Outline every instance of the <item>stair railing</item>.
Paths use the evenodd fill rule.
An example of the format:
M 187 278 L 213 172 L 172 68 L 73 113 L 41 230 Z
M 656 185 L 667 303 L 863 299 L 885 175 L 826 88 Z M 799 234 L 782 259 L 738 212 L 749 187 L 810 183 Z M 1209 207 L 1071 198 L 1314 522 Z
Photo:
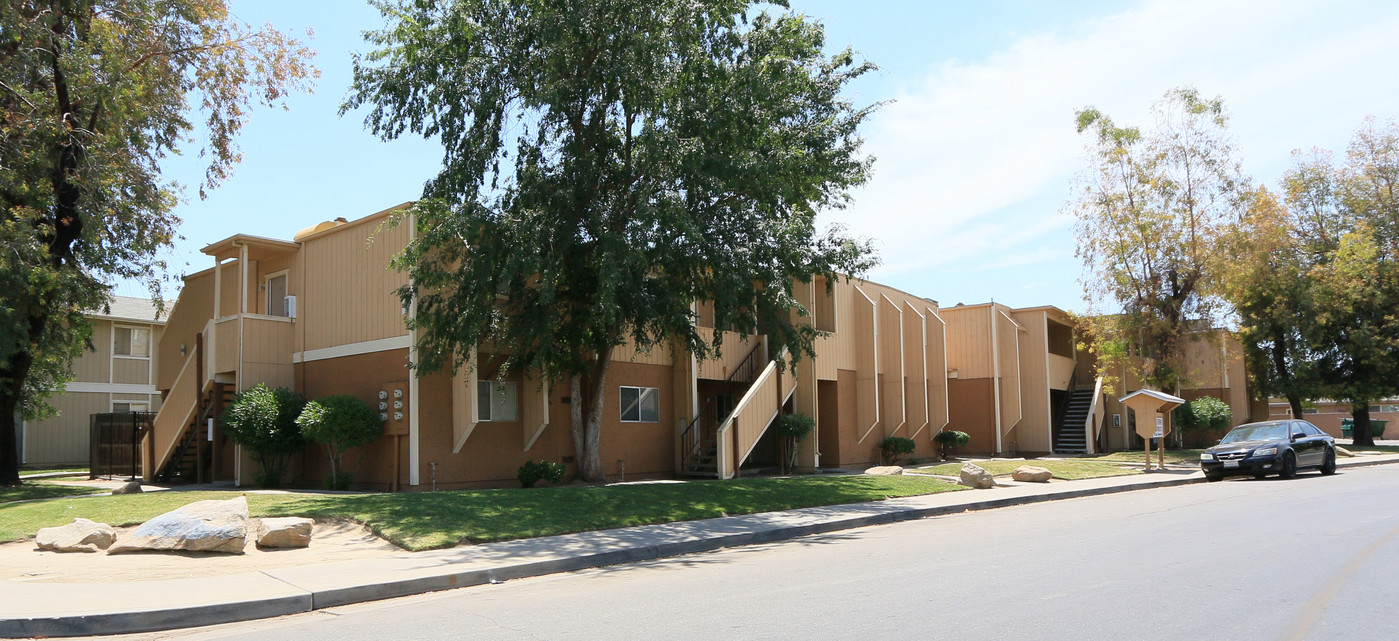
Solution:
M 1096 378 L 1092 401 L 1085 421 L 1084 430 L 1087 453 L 1091 454 L 1095 453 L 1095 446 L 1097 435 L 1095 434 L 1097 426 L 1102 422 L 1098 420 L 1099 404 L 1103 394 L 1102 390 L 1104 383 L 1104 378 L 1100 376 Z
M 695 459 L 703 448 L 705 432 L 700 425 L 702 421 L 714 407 L 719 396 L 729 394 L 740 380 L 750 384 L 757 376 L 765 359 L 759 358 L 759 353 L 766 345 L 759 340 L 741 362 L 733 369 L 717 391 L 694 417 L 681 434 L 682 454 L 682 462 L 687 463 Z M 716 417 L 715 427 L 724 422 L 728 416 Z
M 1058 444 L 1062 431 L 1067 427 L 1065 423 L 1073 394 L 1076 389 L 1077 367 L 1072 370 L 1067 386 L 1064 398 L 1053 426 L 1051 449 L 1054 449 Z

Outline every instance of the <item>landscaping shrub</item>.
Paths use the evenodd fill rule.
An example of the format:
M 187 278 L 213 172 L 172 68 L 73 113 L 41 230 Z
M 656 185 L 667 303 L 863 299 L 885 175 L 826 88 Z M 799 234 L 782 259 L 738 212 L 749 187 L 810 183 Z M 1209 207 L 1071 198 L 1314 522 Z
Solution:
M 900 437 L 887 437 L 881 443 L 880 447 L 886 463 L 891 464 L 896 464 L 906 455 L 914 452 L 916 444 L 912 439 Z
M 948 460 L 950 450 L 963 446 L 969 443 L 970 439 L 970 435 L 965 432 L 954 430 L 948 430 L 944 429 L 936 434 L 933 440 L 941 446 L 941 455 L 943 460 Z
M 540 480 L 546 480 L 553 484 L 559 483 L 563 478 L 565 471 L 564 465 L 550 461 L 541 460 L 537 461 L 528 461 L 519 467 L 517 477 L 523 488 L 532 488 Z
M 330 473 L 326 483 L 329 489 L 348 489 L 353 480 L 353 474 L 345 472 L 342 461 L 344 452 L 351 448 L 366 445 L 374 441 L 382 431 L 382 424 L 378 414 L 373 408 L 356 397 L 348 395 L 336 395 L 307 403 L 296 421 L 305 437 L 324 445 L 330 464 Z
M 811 434 L 815 426 L 815 419 L 803 413 L 793 413 L 780 415 L 775 426 L 776 432 L 781 440 L 784 450 L 780 461 L 782 465 L 781 474 L 789 474 L 796 466 L 796 460 L 798 451 L 797 444 Z
M 1212 434 L 1226 430 L 1232 418 L 1232 411 L 1226 403 L 1212 396 L 1205 396 L 1178 407 L 1173 414 L 1173 422 L 1180 430 L 1183 438 L 1185 434 L 1190 434 L 1199 445 L 1210 440 Z
M 305 404 L 305 398 L 286 388 L 272 388 L 260 383 L 253 387 L 238 393 L 224 412 L 222 418 L 225 434 L 234 442 L 250 450 L 261 468 L 255 479 L 262 487 L 276 487 L 280 485 L 290 455 L 302 449 L 306 445 L 296 422 Z

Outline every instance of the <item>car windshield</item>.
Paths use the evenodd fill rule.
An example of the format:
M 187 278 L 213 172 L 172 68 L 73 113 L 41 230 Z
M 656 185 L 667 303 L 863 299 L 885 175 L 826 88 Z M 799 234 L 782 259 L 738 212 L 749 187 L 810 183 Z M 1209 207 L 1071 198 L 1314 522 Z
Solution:
M 1222 444 L 1248 441 L 1271 440 L 1287 439 L 1289 435 L 1288 426 L 1283 423 L 1262 423 L 1264 424 L 1246 425 L 1240 426 L 1231 431 L 1221 440 Z

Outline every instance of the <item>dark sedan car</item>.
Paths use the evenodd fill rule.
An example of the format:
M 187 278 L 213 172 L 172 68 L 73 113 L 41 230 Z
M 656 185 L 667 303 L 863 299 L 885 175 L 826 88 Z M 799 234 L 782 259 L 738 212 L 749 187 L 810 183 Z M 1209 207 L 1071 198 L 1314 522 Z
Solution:
M 1293 478 L 1299 469 L 1316 468 L 1328 475 L 1336 472 L 1336 455 L 1334 439 L 1309 422 L 1302 420 L 1279 420 L 1240 425 L 1229 432 L 1217 445 L 1207 449 L 1201 455 L 1201 467 L 1208 480 L 1217 481 L 1229 475 L 1253 475 L 1258 478 L 1275 473 L 1284 478 Z

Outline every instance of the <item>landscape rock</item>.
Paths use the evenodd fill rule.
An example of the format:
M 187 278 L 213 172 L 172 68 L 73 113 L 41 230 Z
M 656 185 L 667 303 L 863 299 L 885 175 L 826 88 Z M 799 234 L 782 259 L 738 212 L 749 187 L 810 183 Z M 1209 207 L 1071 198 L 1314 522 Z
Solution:
M 1051 471 L 1043 467 L 1026 465 L 1022 465 L 1014 469 L 1011 474 L 1013 480 L 1021 482 L 1031 482 L 1044 483 L 1049 481 L 1053 475 Z
M 1335 446 L 1335 450 L 1338 455 L 1344 457 L 1355 457 L 1354 453 L 1347 449 L 1339 446 Z
M 120 536 L 114 545 L 108 549 L 108 554 L 144 550 L 168 550 L 217 552 L 243 554 L 246 541 L 250 517 L 245 496 L 240 496 L 226 501 L 210 500 L 193 502 L 149 520 L 137 528 Z
M 111 494 L 116 495 L 142 493 L 144 491 L 140 482 L 136 481 L 129 481 L 120 487 L 112 490 Z
M 295 517 L 260 518 L 256 542 L 259 547 L 286 548 L 303 548 L 308 546 L 311 540 L 314 522 L 311 518 Z
M 866 469 L 864 473 L 867 475 L 881 476 L 890 475 L 903 475 L 904 468 L 894 465 L 896 466 L 877 466 Z
M 110 525 L 76 517 L 74 522 L 67 525 L 39 529 L 35 541 L 38 549 L 62 552 L 95 552 L 110 547 L 117 538 L 115 531 Z
M 990 472 L 979 466 L 968 462 L 963 464 L 960 471 L 960 483 L 967 486 L 978 489 L 985 489 L 992 488 L 996 486 L 994 479 Z

